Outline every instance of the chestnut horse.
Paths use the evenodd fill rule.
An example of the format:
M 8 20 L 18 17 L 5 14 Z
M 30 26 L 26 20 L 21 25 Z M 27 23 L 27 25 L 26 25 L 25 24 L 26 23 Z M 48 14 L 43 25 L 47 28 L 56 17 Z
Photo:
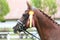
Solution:
M 29 12 L 31 9 L 34 13 L 33 18 L 33 22 L 31 22 L 35 24 L 34 25 L 36 28 L 38 32 L 41 39 L 42 40 L 60 40 L 60 26 L 50 17 L 42 11 L 36 8 L 32 8 L 27 2 L 28 8 L 24 13 L 23 16 L 22 16 L 17 24 L 14 28 L 15 33 L 18 29 L 19 32 L 23 30 L 19 30 L 22 28 L 25 30 L 28 28 L 30 28 L 29 25 Z M 21 28 L 21 24 L 25 24 L 23 28 L 22 26 Z

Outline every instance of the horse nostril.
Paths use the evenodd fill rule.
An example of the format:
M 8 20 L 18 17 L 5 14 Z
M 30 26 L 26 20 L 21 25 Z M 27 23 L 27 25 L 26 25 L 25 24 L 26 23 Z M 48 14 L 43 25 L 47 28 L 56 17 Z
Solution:
M 12 28 L 15 29 L 15 27 Z
M 14 30 L 14 33 L 17 33 L 17 30 Z

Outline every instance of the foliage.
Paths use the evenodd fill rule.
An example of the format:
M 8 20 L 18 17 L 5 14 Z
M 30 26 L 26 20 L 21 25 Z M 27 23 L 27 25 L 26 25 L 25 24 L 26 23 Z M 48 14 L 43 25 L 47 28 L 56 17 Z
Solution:
M 31 2 L 34 6 L 47 13 L 51 15 L 55 14 L 57 10 L 57 7 L 56 0 L 31 0 Z
M 7 0 L 0 0 L 0 21 L 4 21 L 4 16 L 9 12 L 9 8 L 7 2 Z

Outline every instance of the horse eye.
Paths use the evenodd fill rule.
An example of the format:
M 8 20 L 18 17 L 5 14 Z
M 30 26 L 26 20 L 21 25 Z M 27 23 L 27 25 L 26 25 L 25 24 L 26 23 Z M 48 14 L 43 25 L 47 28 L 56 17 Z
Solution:
M 23 14 L 24 17 L 28 15 L 29 14 Z
M 24 17 L 28 18 L 30 16 L 27 14 L 23 14 L 23 18 Z

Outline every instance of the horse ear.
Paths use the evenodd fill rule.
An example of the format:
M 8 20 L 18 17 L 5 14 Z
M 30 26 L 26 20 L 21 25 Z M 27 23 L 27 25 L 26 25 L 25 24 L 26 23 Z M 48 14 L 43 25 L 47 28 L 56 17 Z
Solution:
M 31 9 L 31 5 L 27 2 L 28 9 Z

